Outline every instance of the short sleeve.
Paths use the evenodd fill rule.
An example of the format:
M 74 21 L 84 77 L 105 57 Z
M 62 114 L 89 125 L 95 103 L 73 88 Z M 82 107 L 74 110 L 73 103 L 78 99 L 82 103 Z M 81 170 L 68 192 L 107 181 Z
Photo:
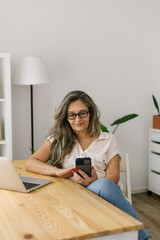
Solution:
M 112 136 L 109 148 L 107 153 L 108 159 L 108 163 L 115 155 L 119 154 L 119 150 L 118 145 L 116 139 L 114 135 L 112 135 Z

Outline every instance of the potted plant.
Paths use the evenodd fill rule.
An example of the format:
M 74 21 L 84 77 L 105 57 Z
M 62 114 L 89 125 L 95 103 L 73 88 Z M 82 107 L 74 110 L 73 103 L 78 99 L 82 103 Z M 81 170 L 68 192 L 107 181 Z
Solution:
M 118 119 L 111 124 L 110 126 L 116 126 L 112 133 L 113 134 L 114 134 L 118 126 L 123 123 L 132 119 L 138 116 L 137 114 L 130 114 L 128 115 L 127 115 L 119 119 Z M 109 131 L 106 126 L 104 126 L 101 122 L 101 130 L 104 132 L 109 132 Z
M 152 95 L 152 97 L 153 101 L 158 113 L 158 115 L 153 115 L 153 128 L 156 129 L 160 129 L 160 112 L 158 103 L 154 95 Z

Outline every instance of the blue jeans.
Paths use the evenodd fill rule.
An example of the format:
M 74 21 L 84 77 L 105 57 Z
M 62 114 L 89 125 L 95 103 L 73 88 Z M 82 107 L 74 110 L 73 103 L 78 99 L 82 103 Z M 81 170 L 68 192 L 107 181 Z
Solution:
M 91 191 L 109 202 L 123 211 L 140 221 L 140 220 L 137 214 L 134 209 L 129 202 L 124 196 L 119 186 L 110 180 L 106 178 L 102 178 L 95 181 L 86 188 Z M 143 229 L 138 231 L 138 240 L 146 240 L 151 238 L 151 237 L 145 229 Z

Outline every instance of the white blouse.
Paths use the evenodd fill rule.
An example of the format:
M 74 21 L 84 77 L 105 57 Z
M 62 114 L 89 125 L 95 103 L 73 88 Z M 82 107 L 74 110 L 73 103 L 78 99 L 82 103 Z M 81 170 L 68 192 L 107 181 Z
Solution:
M 119 150 L 115 136 L 113 134 L 104 132 L 101 131 L 101 132 L 98 138 L 93 141 L 87 149 L 83 150 L 80 145 L 78 141 L 77 141 L 72 150 L 72 152 L 65 157 L 63 162 L 62 165 L 63 168 L 67 168 L 70 167 L 75 166 L 75 160 L 76 158 L 85 157 L 90 157 L 92 165 L 96 171 L 98 178 L 105 178 L 107 165 L 112 158 L 116 155 L 119 154 Z M 48 138 L 52 143 L 53 139 L 54 138 Z

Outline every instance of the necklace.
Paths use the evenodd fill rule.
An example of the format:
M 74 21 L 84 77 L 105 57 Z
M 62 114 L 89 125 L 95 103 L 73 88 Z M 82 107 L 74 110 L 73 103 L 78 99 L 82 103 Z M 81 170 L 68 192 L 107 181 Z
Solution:
M 80 141 L 79 139 L 80 144 L 84 144 L 85 143 L 85 139 L 81 139 Z
M 80 138 L 78 140 L 80 144 L 85 144 L 88 140 L 88 136 Z

